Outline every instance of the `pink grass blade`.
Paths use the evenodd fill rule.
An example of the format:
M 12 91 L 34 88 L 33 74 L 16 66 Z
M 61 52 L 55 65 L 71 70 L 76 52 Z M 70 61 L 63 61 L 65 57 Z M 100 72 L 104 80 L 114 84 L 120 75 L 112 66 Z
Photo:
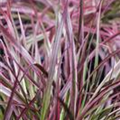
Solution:
M 66 26 L 66 31 L 68 39 L 68 43 L 71 44 L 70 51 L 71 55 L 70 56 L 71 62 L 70 60 L 71 64 L 70 62 L 71 66 L 71 69 L 70 67 L 71 71 L 70 71 L 72 74 L 72 82 L 71 97 L 71 106 L 70 107 L 72 108 L 70 108 L 74 116 L 75 116 L 76 112 L 76 108 L 77 96 L 77 62 L 76 57 L 75 46 L 73 32 L 71 21 L 70 16 L 67 9 L 67 5 L 66 8 L 65 20 Z
M 43 103 L 41 111 L 41 120 L 45 120 L 46 119 L 46 115 L 47 115 L 50 102 L 50 100 L 51 94 L 50 96 L 51 87 L 53 80 L 53 78 L 55 70 L 56 63 L 57 59 L 57 55 L 59 50 L 60 40 L 62 34 L 63 24 L 63 20 L 61 20 L 61 21 L 57 30 L 57 31 L 54 42 L 52 52 L 52 56 L 51 63 L 48 74 L 48 82 L 46 88 L 45 93 L 43 97 Z

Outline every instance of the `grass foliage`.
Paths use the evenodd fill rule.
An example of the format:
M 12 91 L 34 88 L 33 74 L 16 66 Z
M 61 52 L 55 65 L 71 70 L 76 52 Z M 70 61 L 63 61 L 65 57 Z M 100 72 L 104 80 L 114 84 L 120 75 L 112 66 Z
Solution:
M 119 14 L 120 6 L 120 0 L 5 0 L 0 2 L 0 120 L 119 120 L 120 118 L 120 45 L 120 12 Z

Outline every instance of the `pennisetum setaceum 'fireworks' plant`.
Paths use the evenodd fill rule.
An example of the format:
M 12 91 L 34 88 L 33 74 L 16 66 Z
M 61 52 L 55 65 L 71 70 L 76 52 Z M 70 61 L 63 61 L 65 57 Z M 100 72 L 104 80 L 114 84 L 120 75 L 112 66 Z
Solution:
M 119 20 L 120 14 L 119 12 L 120 8 L 120 0 L 5 0 L 0 2 L 0 120 L 119 120 L 120 118 L 120 51 L 120 24 Z

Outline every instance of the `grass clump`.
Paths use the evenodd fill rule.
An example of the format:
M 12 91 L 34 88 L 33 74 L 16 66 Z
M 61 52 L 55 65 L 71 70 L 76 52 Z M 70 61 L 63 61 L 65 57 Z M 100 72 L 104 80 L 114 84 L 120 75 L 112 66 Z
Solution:
M 96 0 L 98 1 L 92 0 L 66 0 L 62 1 L 56 0 L 30 0 L 26 1 L 20 0 L 9 0 L 7 1 L 0 1 L 0 119 L 7 120 L 116 120 L 120 119 L 119 113 L 120 113 L 119 109 L 120 81 L 120 34 L 119 13 L 115 12 L 119 7 L 119 2 L 115 0 Z

